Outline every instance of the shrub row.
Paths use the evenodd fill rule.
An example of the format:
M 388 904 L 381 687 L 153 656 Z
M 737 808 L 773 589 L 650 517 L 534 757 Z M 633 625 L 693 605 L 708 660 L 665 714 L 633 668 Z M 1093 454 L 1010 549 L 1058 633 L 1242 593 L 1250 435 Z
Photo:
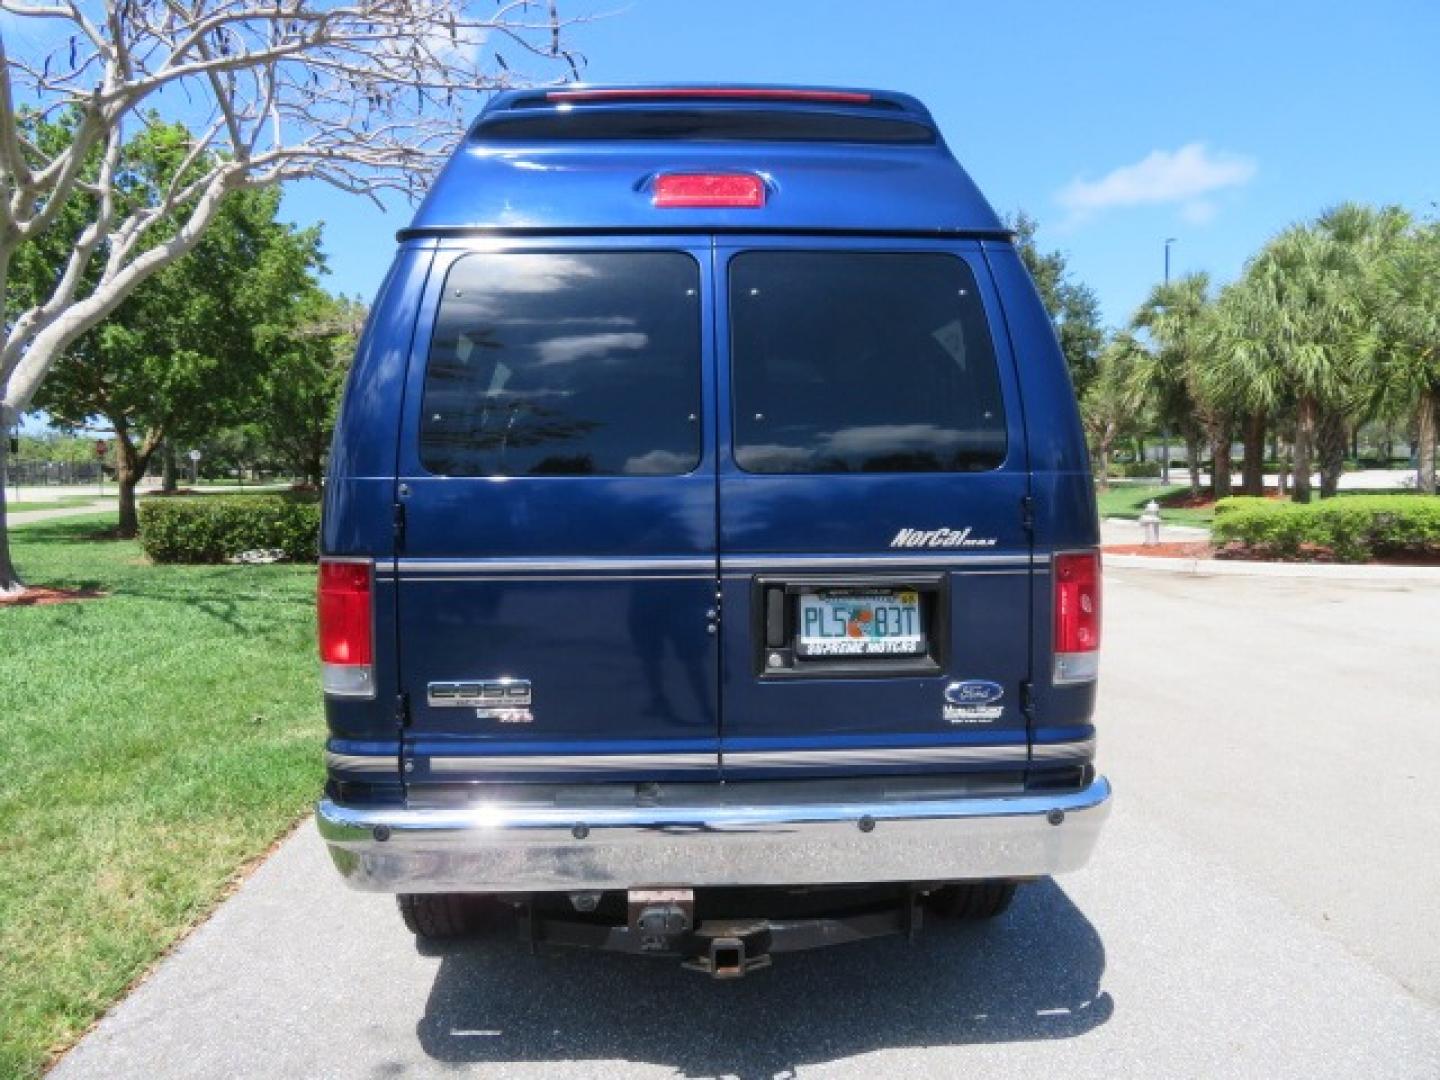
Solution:
M 1413 557 L 1440 558 L 1440 497 L 1416 495 L 1362 495 L 1339 497 L 1303 505 L 1253 497 L 1234 497 L 1217 501 L 1213 536 L 1218 543 L 1237 545 L 1249 554 L 1281 559 L 1326 556 L 1345 562 L 1363 562 L 1379 557 Z
M 318 497 L 312 493 L 221 495 L 142 500 L 139 512 L 139 539 L 144 552 L 157 563 L 220 563 L 250 549 L 279 549 L 288 560 L 313 562 L 317 559 L 320 512 Z
M 1148 461 L 1128 462 L 1111 464 L 1110 475 L 1122 478 L 1155 478 L 1161 476 L 1161 468 L 1158 462 Z
M 1267 497 L 1251 496 L 1230 496 L 1219 500 L 1215 503 L 1214 512 L 1217 519 L 1225 517 L 1238 511 L 1277 505 L 1285 505 Z

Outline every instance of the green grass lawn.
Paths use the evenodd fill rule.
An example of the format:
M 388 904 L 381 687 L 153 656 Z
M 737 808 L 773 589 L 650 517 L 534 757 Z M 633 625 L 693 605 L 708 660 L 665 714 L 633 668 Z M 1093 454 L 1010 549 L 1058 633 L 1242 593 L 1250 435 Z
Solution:
M 1161 486 L 1157 485 L 1125 485 L 1115 484 L 1108 490 L 1096 489 L 1100 517 L 1138 519 L 1148 501 L 1154 499 L 1161 504 L 1160 512 L 1163 523 L 1209 527 L 1213 524 L 1213 505 L 1194 508 L 1164 506 L 1164 500 L 1170 496 L 1175 496 L 1190 490 L 1184 485 Z
M 0 1077 L 37 1075 L 53 1052 L 70 1044 L 172 943 L 211 908 L 242 868 L 306 812 L 322 783 L 320 744 L 323 726 L 312 629 L 313 567 L 164 567 L 147 565 L 135 543 L 100 539 L 114 515 L 88 516 L 17 528 L 11 537 L 21 574 L 32 584 L 104 590 L 104 598 L 44 607 L 0 607 L 0 1010 Z

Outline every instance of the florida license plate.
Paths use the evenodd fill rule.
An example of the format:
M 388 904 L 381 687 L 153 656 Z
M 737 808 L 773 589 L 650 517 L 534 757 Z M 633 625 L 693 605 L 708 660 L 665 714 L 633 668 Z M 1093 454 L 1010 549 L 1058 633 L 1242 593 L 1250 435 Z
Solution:
M 924 631 L 917 592 L 910 590 L 827 590 L 801 594 L 799 598 L 797 654 L 802 657 L 873 656 L 914 656 L 925 652 Z

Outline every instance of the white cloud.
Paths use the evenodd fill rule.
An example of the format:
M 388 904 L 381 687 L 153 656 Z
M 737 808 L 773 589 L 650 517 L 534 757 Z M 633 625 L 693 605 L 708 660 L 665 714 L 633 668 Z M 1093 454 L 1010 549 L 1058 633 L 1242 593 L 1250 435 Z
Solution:
M 1199 199 L 1183 204 L 1180 213 L 1183 220 L 1189 224 L 1199 226 L 1207 224 L 1218 214 L 1219 208 L 1212 200 Z
M 622 472 L 627 475 L 675 475 L 687 472 L 696 465 L 695 455 L 663 450 L 653 450 L 643 455 L 631 457 L 624 464 Z
M 1057 201 L 1070 212 L 1072 224 L 1107 209 L 1147 205 L 1179 204 L 1186 220 L 1197 225 L 1213 218 L 1218 209 L 1205 195 L 1225 189 L 1242 186 L 1253 178 L 1257 170 L 1255 160 L 1241 155 L 1210 151 L 1203 142 L 1188 143 L 1175 151 L 1155 150 L 1137 162 L 1119 167 L 1095 180 L 1075 178 L 1056 195 Z
M 540 341 L 535 344 L 542 366 L 568 364 L 578 360 L 594 358 L 606 358 L 619 351 L 633 351 L 645 348 L 650 340 L 648 334 L 641 332 L 603 332 L 591 334 L 560 336 Z

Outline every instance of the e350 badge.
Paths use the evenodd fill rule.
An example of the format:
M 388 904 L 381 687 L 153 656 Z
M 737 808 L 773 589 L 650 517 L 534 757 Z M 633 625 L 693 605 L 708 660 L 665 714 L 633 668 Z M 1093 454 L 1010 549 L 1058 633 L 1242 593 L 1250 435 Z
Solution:
M 945 702 L 942 708 L 943 719 L 953 724 L 978 723 L 989 723 L 1002 718 L 1004 707 L 999 703 L 1003 697 L 1004 688 L 996 682 L 985 680 L 966 680 L 948 684 L 944 691 Z

